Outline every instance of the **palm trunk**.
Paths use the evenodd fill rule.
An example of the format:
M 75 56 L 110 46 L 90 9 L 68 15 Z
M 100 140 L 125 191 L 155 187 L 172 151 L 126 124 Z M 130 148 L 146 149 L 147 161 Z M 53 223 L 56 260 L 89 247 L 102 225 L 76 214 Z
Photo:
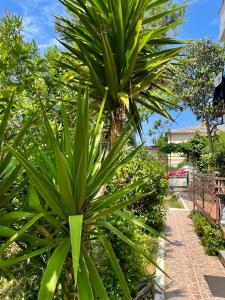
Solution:
M 214 151 L 213 140 L 211 131 L 209 121 L 207 117 L 206 118 L 206 124 L 207 134 L 209 142 L 209 144 L 211 152 L 212 152 Z
M 112 110 L 111 117 L 111 148 L 116 143 L 122 132 L 123 126 L 123 111 L 122 107 L 117 107 L 113 112 Z

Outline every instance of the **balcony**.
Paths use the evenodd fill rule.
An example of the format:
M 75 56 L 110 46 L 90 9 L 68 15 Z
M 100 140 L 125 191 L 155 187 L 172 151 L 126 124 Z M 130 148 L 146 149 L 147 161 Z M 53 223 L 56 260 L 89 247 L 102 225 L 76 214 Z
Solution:
M 220 15 L 220 37 L 219 37 L 221 41 L 225 41 L 225 0 L 223 0 L 219 13 Z

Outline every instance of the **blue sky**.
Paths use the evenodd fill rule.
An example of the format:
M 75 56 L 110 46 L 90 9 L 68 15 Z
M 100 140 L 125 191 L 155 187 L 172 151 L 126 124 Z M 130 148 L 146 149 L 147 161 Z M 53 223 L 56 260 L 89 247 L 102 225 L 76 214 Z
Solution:
M 197 0 L 192 2 L 187 9 L 185 18 L 185 22 L 182 26 L 178 33 L 178 37 L 182 39 L 188 39 L 211 38 L 215 41 L 219 42 L 219 10 L 222 0 Z M 171 115 L 176 122 L 171 124 L 165 128 L 168 129 L 174 129 L 178 128 L 187 127 L 199 124 L 195 119 L 191 111 L 186 110 L 182 113 L 176 112 L 171 112 Z M 146 144 L 151 144 L 151 137 L 148 136 L 148 132 L 152 125 L 155 120 L 160 119 L 156 116 L 154 116 L 142 125 L 144 131 Z
M 24 35 L 26 40 L 30 40 L 34 39 L 38 44 L 40 51 L 43 52 L 46 47 L 56 44 L 54 29 L 54 15 L 64 14 L 62 6 L 57 0 L 0 0 L 0 16 L 10 11 L 16 14 L 23 16 L 24 22 Z M 185 22 L 178 33 L 179 38 L 186 39 L 196 39 L 208 37 L 218 41 L 219 29 L 219 17 L 218 12 L 222 0 L 198 0 L 189 5 L 185 19 Z M 192 113 L 186 110 L 181 114 L 171 112 L 174 119 L 176 119 L 176 123 L 170 124 L 169 128 L 175 129 L 176 128 L 191 126 L 197 124 Z M 149 121 L 144 123 L 143 127 L 145 135 L 146 144 L 151 144 L 151 139 L 147 134 L 154 120 L 158 119 L 158 117 L 154 115 Z
M 57 42 L 55 38 L 56 36 L 54 32 L 54 15 L 61 15 L 65 12 L 58 0 L 0 0 L 0 17 L 9 11 L 22 16 L 24 25 L 23 32 L 25 39 L 29 41 L 34 39 L 37 43 L 41 52 L 49 46 L 55 45 Z

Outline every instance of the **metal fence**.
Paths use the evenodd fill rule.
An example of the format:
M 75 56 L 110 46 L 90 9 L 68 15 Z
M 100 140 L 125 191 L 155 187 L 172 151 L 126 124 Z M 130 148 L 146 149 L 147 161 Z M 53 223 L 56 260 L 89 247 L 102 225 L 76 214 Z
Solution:
M 221 177 L 217 177 L 212 175 L 198 174 L 193 174 L 191 180 L 189 180 L 189 188 L 188 186 L 189 195 L 193 202 L 194 210 L 197 210 L 203 213 L 215 223 L 220 224 L 223 214 L 225 206 L 225 178 Z

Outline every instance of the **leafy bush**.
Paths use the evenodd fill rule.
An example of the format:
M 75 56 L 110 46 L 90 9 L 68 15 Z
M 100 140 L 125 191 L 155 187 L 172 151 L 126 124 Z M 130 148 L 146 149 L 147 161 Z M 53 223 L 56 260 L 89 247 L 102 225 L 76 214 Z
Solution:
M 113 180 L 107 187 L 108 192 L 112 192 L 122 189 L 148 175 L 150 179 L 142 186 L 135 189 L 124 198 L 125 201 L 132 198 L 140 198 L 136 203 L 129 206 L 129 214 L 135 216 L 146 224 L 160 231 L 164 229 L 164 222 L 166 211 L 164 204 L 164 198 L 168 191 L 168 183 L 165 177 L 165 169 L 158 161 L 145 153 L 141 152 L 138 156 L 121 168 Z M 108 232 L 111 244 L 117 256 L 129 287 L 133 296 L 137 293 L 137 286 L 141 278 L 146 277 L 153 287 L 153 276 L 154 270 L 146 260 L 126 246 L 121 241 L 117 236 L 113 235 Z M 139 228 L 127 221 L 121 221 L 120 217 L 110 217 L 110 222 L 126 236 L 137 244 L 141 244 L 143 249 L 148 252 L 154 262 L 157 250 L 157 238 L 145 233 L 145 230 Z M 105 275 L 104 282 L 112 292 L 112 299 L 124 299 L 121 295 L 121 289 L 116 278 L 106 260 L 101 261 L 102 269 Z
M 113 235 L 108 231 L 108 235 L 113 248 L 116 254 L 128 285 L 130 291 L 133 298 L 137 294 L 139 282 L 145 277 L 152 287 L 154 286 L 154 276 L 155 267 L 140 255 L 139 255 L 133 250 L 128 246 L 123 243 L 117 236 Z M 120 231 L 137 245 L 141 243 L 142 249 L 146 251 L 153 261 L 155 261 L 157 254 L 158 246 L 158 242 L 157 238 L 143 232 L 136 226 L 127 221 L 124 221 L 119 218 L 115 216 L 107 219 L 112 225 L 119 229 Z M 117 279 L 113 270 L 110 266 L 110 262 L 106 256 L 101 256 L 103 257 L 98 257 L 98 261 L 99 261 L 101 265 L 100 267 L 101 271 L 104 276 L 103 281 L 106 289 L 110 291 L 110 299 L 124 300 L 120 285 Z M 102 250 L 100 255 L 104 254 Z
M 215 141 L 214 144 L 214 161 L 215 169 L 219 172 L 221 176 L 225 176 L 225 134 L 224 132 L 220 132 L 217 136 Z
M 23 299 L 30 300 L 38 298 L 38 291 L 40 284 L 41 278 L 43 275 L 43 268 L 35 259 L 31 259 L 28 263 L 21 263 L 16 265 L 10 269 L 10 272 L 4 271 L 0 272 L 0 299 L 9 299 L 19 300 Z M 58 299 L 60 298 L 55 298 Z M 6 297 L 7 294 L 7 298 Z
M 225 249 L 225 242 L 223 230 L 218 226 L 213 224 L 209 221 L 207 217 L 206 217 L 200 213 L 195 212 L 191 215 L 194 224 L 195 230 L 198 235 L 200 238 L 201 242 L 205 249 L 205 252 L 209 255 L 218 255 L 218 251 L 221 250 Z
M 214 170 L 215 172 L 215 153 L 210 152 L 210 151 L 209 147 L 206 147 L 203 151 L 199 160 L 197 161 L 196 166 L 198 170 L 202 173 L 211 174 Z
M 225 133 L 223 132 L 219 132 L 216 136 L 214 142 L 214 150 L 215 151 L 211 152 L 209 147 L 206 143 L 205 146 L 201 151 L 201 154 L 198 160 L 196 160 L 195 165 L 200 172 L 210 174 L 216 171 L 218 171 L 222 177 L 223 176 L 225 175 Z
M 140 197 L 139 201 L 129 206 L 129 210 L 130 208 L 136 216 L 140 217 L 142 221 L 143 221 L 150 226 L 158 230 L 164 230 L 164 222 L 166 211 L 163 200 L 168 191 L 168 183 L 165 177 L 165 169 L 160 162 L 145 153 L 141 152 L 138 156 L 121 168 L 117 175 L 111 184 L 107 186 L 108 191 L 112 191 L 117 190 L 123 188 L 127 185 L 133 183 L 139 179 L 145 176 L 149 176 L 149 181 L 140 187 L 138 187 L 126 196 L 128 200 L 131 197 Z

